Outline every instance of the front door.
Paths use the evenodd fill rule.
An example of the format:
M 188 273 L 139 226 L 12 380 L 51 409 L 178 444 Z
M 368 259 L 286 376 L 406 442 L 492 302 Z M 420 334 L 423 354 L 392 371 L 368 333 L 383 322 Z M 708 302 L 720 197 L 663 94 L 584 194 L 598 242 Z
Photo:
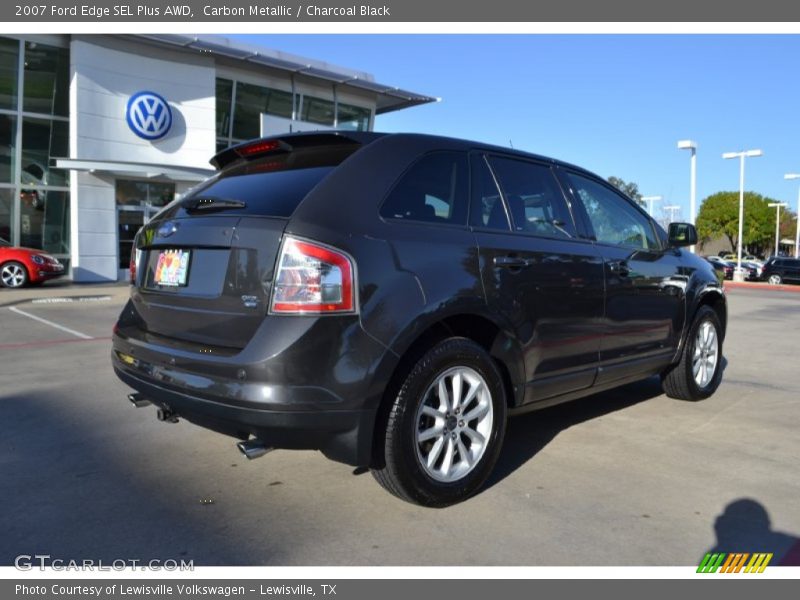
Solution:
M 175 188 L 174 183 L 137 180 L 126 180 L 120 179 L 116 181 L 115 190 L 117 210 L 118 234 L 118 276 L 120 280 L 126 280 L 129 276 L 129 270 L 134 238 L 139 229 L 145 224 L 164 206 L 174 198 Z
M 677 251 L 665 247 L 649 217 L 629 200 L 618 193 L 605 183 L 583 174 L 569 172 L 565 175 L 574 196 L 574 204 L 581 208 L 596 241 L 596 246 L 604 260 L 606 293 L 605 324 L 600 353 L 600 369 L 597 380 L 598 385 L 633 375 L 651 367 L 655 370 L 670 361 L 679 344 L 685 317 L 685 290 L 688 283 L 688 273 L 683 272 Z

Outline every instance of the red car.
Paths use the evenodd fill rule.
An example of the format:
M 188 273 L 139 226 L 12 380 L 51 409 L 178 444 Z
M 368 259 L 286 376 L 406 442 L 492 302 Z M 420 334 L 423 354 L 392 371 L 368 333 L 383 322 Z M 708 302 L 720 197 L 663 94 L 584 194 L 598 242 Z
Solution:
M 40 250 L 18 247 L 14 247 L 4 239 L 0 238 L 0 284 L 5 287 L 12 288 L 19 288 L 29 284 L 37 284 L 52 278 L 63 276 L 65 272 L 64 265 L 57 259 Z

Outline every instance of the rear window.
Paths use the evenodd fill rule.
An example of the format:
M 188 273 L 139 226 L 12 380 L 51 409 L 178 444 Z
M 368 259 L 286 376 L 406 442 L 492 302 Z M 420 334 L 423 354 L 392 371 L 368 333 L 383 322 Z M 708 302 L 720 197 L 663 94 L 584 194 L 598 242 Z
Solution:
M 164 219 L 191 215 L 181 204 L 196 199 L 234 200 L 244 202 L 246 206 L 241 208 L 226 209 L 223 214 L 280 217 L 290 217 L 309 192 L 361 145 L 354 144 L 332 147 L 300 149 L 287 154 L 274 154 L 230 167 L 192 189 L 180 199 L 167 206 L 158 216 Z

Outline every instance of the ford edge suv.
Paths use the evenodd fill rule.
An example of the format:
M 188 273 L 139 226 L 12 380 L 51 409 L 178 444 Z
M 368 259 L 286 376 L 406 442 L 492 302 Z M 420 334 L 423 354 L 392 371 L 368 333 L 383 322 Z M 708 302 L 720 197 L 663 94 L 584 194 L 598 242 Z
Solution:
M 628 197 L 585 169 L 544 157 L 473 142 L 424 135 L 345 132 L 296 134 L 256 140 L 225 150 L 211 160 L 218 173 L 166 207 L 137 234 L 131 267 L 132 293 L 114 329 L 112 359 L 117 376 L 136 391 L 128 397 L 138 406 L 156 405 L 159 420 L 175 423 L 179 418 L 239 439 L 239 449 L 250 459 L 274 449 L 317 449 L 333 460 L 370 469 L 381 486 L 404 500 L 429 506 L 447 506 L 473 495 L 489 476 L 500 452 L 508 417 L 658 375 L 668 396 L 696 401 L 713 394 L 720 382 L 727 313 L 724 292 L 710 264 L 683 249 L 696 242 L 696 232 L 690 224 L 672 224 L 668 234 Z

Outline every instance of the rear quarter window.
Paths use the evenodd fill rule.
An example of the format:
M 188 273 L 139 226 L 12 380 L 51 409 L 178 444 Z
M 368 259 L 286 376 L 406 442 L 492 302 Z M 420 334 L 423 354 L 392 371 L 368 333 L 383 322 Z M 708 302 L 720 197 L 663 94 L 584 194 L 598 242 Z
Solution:
M 451 152 L 435 152 L 422 157 L 405 172 L 395 185 L 381 206 L 380 216 L 389 220 L 465 225 L 467 217 L 468 171 L 467 157 L 465 153 Z

